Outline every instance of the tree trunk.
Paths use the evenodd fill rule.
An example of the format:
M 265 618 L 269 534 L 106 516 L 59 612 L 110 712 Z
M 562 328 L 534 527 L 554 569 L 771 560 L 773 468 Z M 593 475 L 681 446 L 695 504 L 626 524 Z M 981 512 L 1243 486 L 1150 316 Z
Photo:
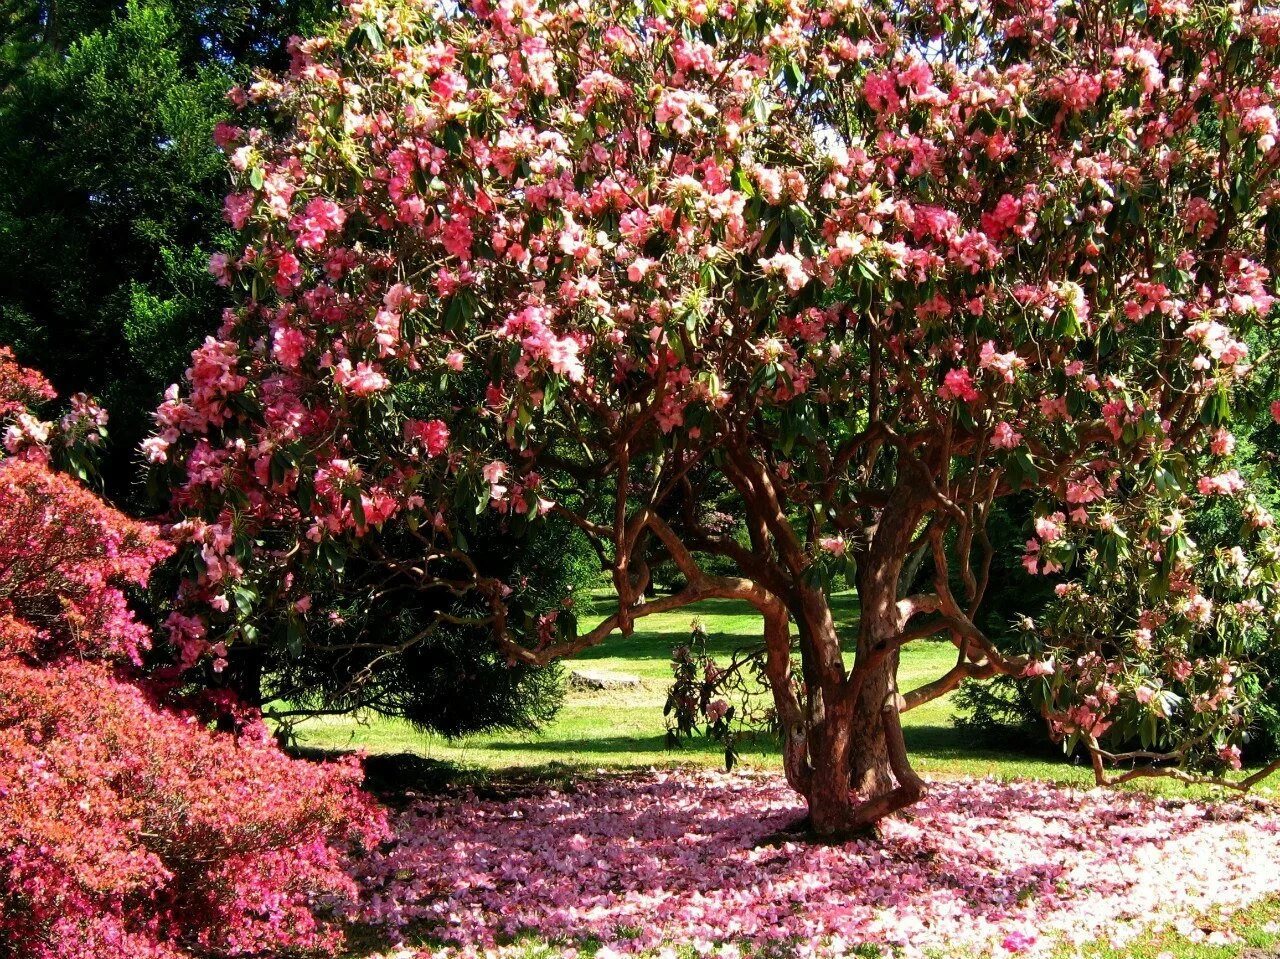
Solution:
M 851 676 L 846 674 L 826 594 L 804 592 L 793 611 L 798 622 L 809 697 L 809 826 L 818 838 L 835 841 L 865 832 L 882 818 L 917 801 L 924 795 L 924 784 L 908 764 L 899 715 L 903 702 L 897 687 L 898 653 L 895 644 L 902 626 L 898 606 L 899 583 L 912 538 L 923 513 L 920 501 L 905 486 L 882 515 L 870 549 L 860 558 L 858 589 L 861 608 L 857 658 Z
M 859 700 L 853 711 L 852 723 L 851 786 L 861 798 L 867 799 L 883 794 L 893 788 L 894 783 L 883 719 L 882 707 L 896 686 L 897 656 L 892 656 L 881 664 L 873 668 L 864 681 Z
M 882 704 L 893 701 L 893 663 L 886 662 L 864 681 L 862 694 L 855 703 L 847 697 L 826 706 L 820 723 L 810 729 L 809 751 L 812 768 L 808 799 L 810 829 L 820 840 L 837 841 L 863 833 L 883 815 L 879 810 L 895 806 L 899 783 L 896 779 L 889 732 Z
M 856 801 L 850 788 L 850 751 L 852 744 L 852 710 L 846 702 L 825 710 L 821 721 L 811 726 L 809 740 L 809 750 L 812 767 L 808 800 L 810 829 L 818 837 L 837 838 L 850 831 Z
M 808 827 L 820 840 L 837 841 L 865 831 L 875 821 L 866 819 L 867 802 L 892 794 L 896 787 L 891 750 L 884 719 L 883 704 L 894 701 L 896 656 L 888 656 L 864 675 L 858 696 L 854 697 L 839 651 L 839 636 L 831 617 L 827 597 L 821 592 L 808 596 L 795 613 L 800 623 L 801 651 L 806 660 L 806 678 L 808 689 L 808 755 L 811 769 L 805 794 L 809 807 Z

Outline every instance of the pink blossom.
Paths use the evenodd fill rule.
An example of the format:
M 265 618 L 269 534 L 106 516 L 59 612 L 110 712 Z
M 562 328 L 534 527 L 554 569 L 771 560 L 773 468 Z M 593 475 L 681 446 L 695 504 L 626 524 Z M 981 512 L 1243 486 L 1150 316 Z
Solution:
M 295 234 L 297 243 L 300 248 L 309 250 L 321 247 L 326 241 L 328 235 L 341 229 L 346 219 L 346 213 L 332 200 L 316 197 L 308 202 L 303 212 L 290 221 L 290 228 Z
M 447 449 L 450 436 L 449 428 L 442 420 L 435 419 L 426 421 L 418 420 L 407 420 L 404 428 L 406 441 L 420 443 L 427 456 L 432 457 L 440 455 Z
M 834 537 L 821 537 L 818 542 L 819 548 L 823 551 L 836 556 L 844 556 L 846 549 L 846 543 L 843 537 L 838 536 Z
M 847 954 L 860 946 L 893 949 L 907 959 L 1014 952 L 1044 955 L 1104 936 L 1122 950 L 1158 924 L 1194 919 L 1208 910 L 1235 911 L 1272 893 L 1280 859 L 1280 827 L 1272 810 L 1252 802 L 1193 807 L 1139 793 L 1081 791 L 1033 781 L 955 780 L 935 783 L 912 817 L 885 820 L 879 836 L 831 846 L 759 841 L 793 821 L 803 811 L 779 774 L 674 771 L 580 781 L 571 792 L 548 787 L 504 801 L 467 796 L 420 801 L 396 819 L 392 844 L 352 866 L 368 898 L 359 916 L 398 931 L 429 925 L 445 945 L 437 955 L 449 959 L 490 951 L 497 959 L 514 959 L 525 946 L 505 944 L 525 933 L 556 941 L 566 956 L 591 938 L 620 955 L 662 955 L 668 947 L 726 941 L 752 955 L 810 949 L 838 940 Z
M 231 279 L 230 261 L 227 254 L 219 252 L 211 255 L 209 259 L 208 268 L 209 274 L 214 277 L 219 286 L 226 287 L 230 285 Z
M 1011 953 L 1025 952 L 1037 942 L 1037 936 L 1016 929 L 1002 939 L 1001 945 L 1004 950 Z
M 1237 470 L 1233 469 L 1215 476 L 1203 476 L 1198 480 L 1197 487 L 1201 495 L 1209 496 L 1214 495 L 1232 495 L 1244 489 L 1246 484 Z
M 994 342 L 989 340 L 982 346 L 979 363 L 980 368 L 998 373 L 1006 383 L 1013 383 L 1016 372 L 1025 368 L 1026 362 L 1013 351 L 1002 353 L 997 352 Z
M 968 370 L 958 368 L 948 371 L 945 375 L 943 384 L 938 390 L 938 395 L 945 400 L 971 402 L 978 399 L 979 395 L 973 384 L 972 376 Z
M 1063 513 L 1059 512 L 1048 516 L 1037 517 L 1034 521 L 1035 534 L 1044 542 L 1053 542 L 1059 539 L 1062 535 L 1065 518 Z
M 1055 660 L 1051 657 L 1040 660 L 1035 660 L 1030 663 L 1023 669 L 1023 677 L 1040 677 L 1052 675 L 1056 671 L 1057 667 Z
M 802 260 L 791 253 L 780 251 L 770 258 L 762 258 L 757 262 L 767 276 L 782 275 L 788 288 L 794 292 L 798 291 L 808 283 L 810 278 Z
M 1234 451 L 1236 444 L 1236 440 L 1233 434 L 1224 428 L 1220 428 L 1212 435 L 1210 443 L 1211 452 L 1216 456 L 1230 456 Z
M 272 333 L 272 352 L 277 361 L 286 368 L 296 368 L 300 363 L 306 349 L 306 338 L 300 331 L 291 327 L 279 327 Z
M 655 261 L 651 259 L 643 257 L 637 257 L 629 266 L 627 270 L 627 275 L 629 280 L 634 283 L 638 283 L 642 282 L 651 269 L 655 266 Z
M 229 194 L 225 197 L 224 206 L 224 217 L 233 228 L 239 230 L 246 226 L 254 204 L 254 193 Z
M 353 367 L 350 360 L 344 359 L 334 369 L 334 381 L 358 396 L 368 396 L 388 388 L 390 384 L 386 377 L 380 372 L 376 366 L 368 361 L 361 361 Z
M 1000 422 L 994 427 L 991 442 L 994 447 L 1002 449 L 1013 449 L 1020 445 L 1024 437 L 1006 422 Z

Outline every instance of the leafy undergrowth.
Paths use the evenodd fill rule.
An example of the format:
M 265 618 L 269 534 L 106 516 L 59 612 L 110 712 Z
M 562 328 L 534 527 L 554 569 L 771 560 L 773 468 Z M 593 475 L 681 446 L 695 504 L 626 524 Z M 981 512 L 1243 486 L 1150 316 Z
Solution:
M 380 927 L 410 955 L 586 956 L 591 954 L 823 956 L 897 954 L 907 956 L 1120 955 L 1222 957 L 1270 944 L 1280 873 L 1280 811 L 1257 801 L 1203 804 L 1130 793 L 1084 792 L 1041 783 L 968 780 L 940 783 L 914 813 L 885 823 L 880 837 L 832 847 L 766 841 L 803 812 L 778 777 L 685 771 L 583 781 L 569 790 L 531 786 L 511 796 L 437 798 L 419 801 L 399 814 L 396 845 L 361 865 L 359 878 L 372 898 L 360 919 Z

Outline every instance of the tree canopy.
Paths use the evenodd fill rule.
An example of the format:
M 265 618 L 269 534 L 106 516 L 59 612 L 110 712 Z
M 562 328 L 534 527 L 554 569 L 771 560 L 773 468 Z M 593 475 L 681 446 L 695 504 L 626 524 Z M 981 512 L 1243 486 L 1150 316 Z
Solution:
M 1276 616 L 1277 549 L 1270 514 L 1248 505 L 1237 553 L 1208 555 L 1186 536 L 1185 517 L 1216 497 L 1248 497 L 1240 474 L 1219 465 L 1231 447 L 1230 420 L 1253 368 L 1245 334 L 1274 308 L 1277 15 L 1252 3 L 749 2 L 716 9 L 688 2 L 476 2 L 459 10 L 392 2 L 352 2 L 337 30 L 297 44 L 289 73 L 237 91 L 244 117 L 217 129 L 234 174 L 223 214 L 244 242 L 209 266 L 238 299 L 160 409 L 148 456 L 172 469 L 188 574 L 170 631 L 190 662 L 245 636 L 262 604 L 289 607 L 300 630 L 324 619 L 313 584 L 336 573 L 351 543 L 407 530 L 421 544 L 416 556 L 385 555 L 386 582 L 478 602 L 473 617 L 439 616 L 489 628 L 510 660 L 535 664 L 578 651 L 650 614 L 718 596 L 745 599 L 764 616 L 769 679 L 785 735 L 784 766 L 820 834 L 844 835 L 918 799 L 925 787 L 907 759 L 898 716 L 968 680 L 1003 674 L 1050 678 L 1050 718 L 1093 753 L 1101 780 L 1110 761 L 1146 761 L 1142 770 L 1220 776 L 1250 721 L 1249 676 Z M 594 542 L 619 594 L 619 610 L 587 633 L 474 565 L 466 548 L 476 514 L 507 516 L 512 532 L 549 517 L 570 523 Z M 1060 589 L 1068 607 L 1028 655 L 1005 656 L 977 624 L 993 556 L 986 525 L 997 500 L 1026 492 L 1037 504 L 1021 562 L 1035 575 L 1073 574 Z M 895 670 L 902 645 L 941 634 L 956 644 L 955 668 L 922 688 L 899 690 Z M 857 588 L 862 613 L 851 663 L 843 656 L 828 593 L 844 580 Z M 686 585 L 671 596 L 645 597 L 655 545 L 678 565 Z M 702 508 L 730 493 L 742 522 L 735 536 L 711 529 Z M 1102 741 L 1127 723 L 1149 743 L 1140 756 L 1116 756 Z M 921 549 L 931 559 L 932 583 L 904 594 L 903 567 Z M 730 559 L 734 575 L 710 571 L 707 556 Z

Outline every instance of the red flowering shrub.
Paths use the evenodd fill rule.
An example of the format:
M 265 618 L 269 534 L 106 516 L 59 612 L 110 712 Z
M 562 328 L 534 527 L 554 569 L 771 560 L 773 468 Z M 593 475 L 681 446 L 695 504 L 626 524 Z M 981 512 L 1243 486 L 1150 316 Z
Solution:
M 30 407 L 55 399 L 56 393 L 51 385 L 40 372 L 20 366 L 9 347 L 0 346 L 0 417 L 15 417 L 29 412 Z
M 196 719 L 159 708 L 140 688 L 118 679 L 99 663 L 68 663 L 55 668 L 32 667 L 11 656 L 0 660 L 0 872 L 0 939 L 29 957 L 112 957 L 275 954 L 287 950 L 333 950 L 340 942 L 340 930 L 322 917 L 326 898 L 350 895 L 354 891 L 343 870 L 339 844 L 348 840 L 372 841 L 380 834 L 380 818 L 358 791 L 358 766 L 322 766 L 291 759 L 280 752 L 260 725 L 238 738 L 209 732 Z
M 340 929 L 324 915 L 330 901 L 354 891 L 342 868 L 344 848 L 377 839 L 384 827 L 381 815 L 359 792 L 357 765 L 321 766 L 290 759 L 273 744 L 260 722 L 252 722 L 237 736 L 215 733 L 194 717 L 165 708 L 125 675 L 150 639 L 128 607 L 122 586 L 146 583 L 153 566 L 171 551 L 156 529 L 113 510 L 72 478 L 49 468 L 50 449 L 75 447 L 75 428 L 91 405 L 83 402 L 58 426 L 41 422 L 26 405 L 53 398 L 47 383 L 0 351 L 0 415 L 15 418 L 0 465 L 0 955 L 27 959 L 255 955 L 335 949 L 341 942 Z
M 74 480 L 35 462 L 10 459 L 0 461 L 0 651 L 46 661 L 64 654 L 123 657 L 135 662 L 150 642 L 146 628 L 135 620 L 118 583 L 146 584 L 152 566 L 172 551 L 154 527 L 132 520 L 108 506 Z

